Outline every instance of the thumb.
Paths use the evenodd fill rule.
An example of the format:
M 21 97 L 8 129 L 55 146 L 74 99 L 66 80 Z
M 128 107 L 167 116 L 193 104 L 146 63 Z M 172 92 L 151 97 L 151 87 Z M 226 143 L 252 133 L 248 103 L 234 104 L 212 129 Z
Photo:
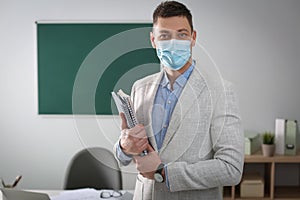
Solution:
M 127 129 L 128 128 L 126 118 L 124 114 L 125 113 L 120 112 L 122 113 L 119 114 L 121 118 L 121 130 Z

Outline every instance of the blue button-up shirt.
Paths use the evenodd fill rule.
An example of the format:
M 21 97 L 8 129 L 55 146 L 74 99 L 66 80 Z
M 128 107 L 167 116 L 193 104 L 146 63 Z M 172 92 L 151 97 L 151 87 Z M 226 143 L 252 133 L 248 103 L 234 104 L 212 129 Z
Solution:
M 152 127 L 156 142 L 158 150 L 160 150 L 162 146 L 165 137 L 173 111 L 180 95 L 191 73 L 194 68 L 194 62 L 187 70 L 176 79 L 173 85 L 173 88 L 171 88 L 170 82 L 167 76 L 166 72 L 165 72 L 157 91 L 154 102 L 152 113 Z

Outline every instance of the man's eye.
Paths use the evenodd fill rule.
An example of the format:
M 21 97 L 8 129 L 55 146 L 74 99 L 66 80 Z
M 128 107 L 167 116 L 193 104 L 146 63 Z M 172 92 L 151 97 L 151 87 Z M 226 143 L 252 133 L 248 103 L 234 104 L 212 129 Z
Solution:
M 178 37 L 179 35 L 179 38 L 184 39 L 188 37 L 189 36 L 185 33 L 179 33 Z
M 159 39 L 162 40 L 166 40 L 170 38 L 170 36 L 166 34 L 163 34 L 159 36 Z

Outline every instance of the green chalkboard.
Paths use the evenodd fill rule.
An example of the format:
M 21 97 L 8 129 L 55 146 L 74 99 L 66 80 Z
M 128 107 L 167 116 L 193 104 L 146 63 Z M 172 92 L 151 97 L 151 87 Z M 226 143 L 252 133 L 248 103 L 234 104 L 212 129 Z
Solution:
M 47 23 L 37 22 L 37 29 L 38 77 L 38 106 L 39 114 L 104 114 L 102 115 L 116 114 L 116 109 L 111 98 L 111 92 L 122 88 L 126 93 L 130 93 L 131 87 L 135 80 L 139 79 L 147 75 L 155 73 L 159 71 L 159 62 L 149 40 L 149 35 L 152 25 L 151 23 Z

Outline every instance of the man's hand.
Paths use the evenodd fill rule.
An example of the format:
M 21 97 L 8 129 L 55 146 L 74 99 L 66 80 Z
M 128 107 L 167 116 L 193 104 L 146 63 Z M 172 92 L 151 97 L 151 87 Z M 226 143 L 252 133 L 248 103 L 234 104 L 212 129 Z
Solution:
M 147 148 L 148 144 L 148 140 L 144 126 L 140 124 L 130 129 L 128 129 L 126 119 L 124 113 L 120 113 L 120 115 L 122 122 L 121 126 L 122 132 L 120 139 L 120 147 L 122 148 L 123 152 L 129 155 L 138 155 L 140 154 Z
M 150 144 L 149 143 L 147 149 L 148 153 L 147 156 L 134 156 L 134 159 L 136 163 L 136 167 L 137 169 L 143 177 L 150 179 L 154 179 L 154 174 L 158 167 L 161 162 L 162 164 L 162 162 L 156 151 L 154 151 L 154 150 Z

